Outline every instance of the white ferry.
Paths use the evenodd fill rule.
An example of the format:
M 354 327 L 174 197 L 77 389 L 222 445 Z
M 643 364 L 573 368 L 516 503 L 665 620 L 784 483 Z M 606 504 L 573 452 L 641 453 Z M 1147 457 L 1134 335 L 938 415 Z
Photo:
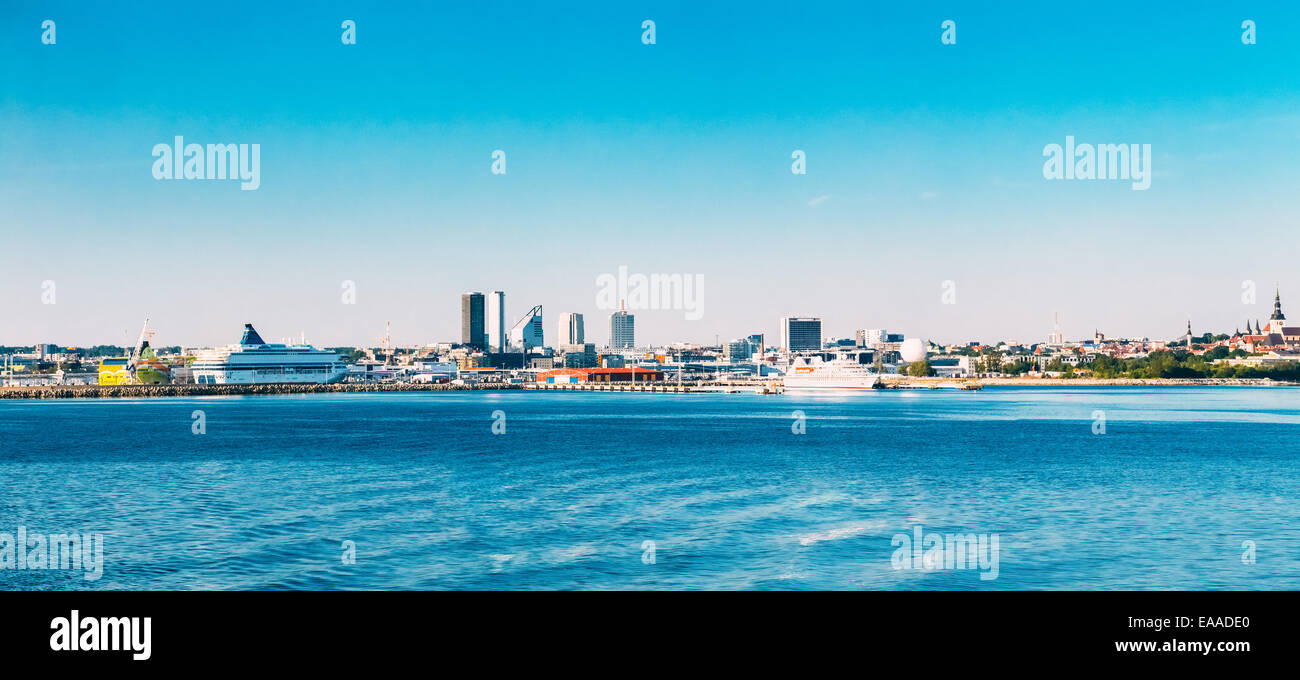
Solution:
M 792 361 L 784 377 L 784 387 L 786 391 L 823 390 L 867 390 L 879 388 L 879 376 L 864 365 L 855 362 L 839 359 L 827 362 L 817 356 L 810 359 L 797 358 Z
M 347 367 L 338 353 L 317 349 L 309 345 L 267 344 L 250 324 L 246 324 L 240 343 L 220 348 L 199 351 L 190 369 L 195 382 L 201 384 L 304 383 L 335 383 L 347 376 Z

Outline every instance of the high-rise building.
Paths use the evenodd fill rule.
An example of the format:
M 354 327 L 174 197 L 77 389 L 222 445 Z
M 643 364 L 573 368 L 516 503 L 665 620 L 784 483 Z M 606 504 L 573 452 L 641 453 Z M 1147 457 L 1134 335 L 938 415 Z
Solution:
M 585 343 L 585 336 L 583 315 L 579 313 L 567 313 L 560 316 L 558 328 L 557 344 L 564 345 L 580 345 Z
M 822 323 L 820 317 L 786 317 L 781 319 L 781 333 L 782 347 L 791 352 L 804 351 L 815 351 L 821 349 L 822 343 Z
M 634 315 L 626 311 L 625 305 L 621 305 L 621 309 L 610 315 L 610 333 L 609 348 L 614 349 L 629 349 L 635 347 Z
M 507 351 L 507 334 L 505 304 L 505 292 L 497 290 L 493 292 L 487 301 L 487 333 L 489 337 L 488 343 L 492 351 L 500 353 Z
M 544 346 L 543 327 L 543 309 L 540 304 L 531 309 L 517 322 L 511 330 L 509 339 L 512 346 L 525 353 L 534 348 Z
M 462 295 L 461 302 L 462 327 L 461 340 L 462 345 L 470 346 L 480 350 L 484 349 L 485 328 L 484 295 L 480 292 L 467 292 Z

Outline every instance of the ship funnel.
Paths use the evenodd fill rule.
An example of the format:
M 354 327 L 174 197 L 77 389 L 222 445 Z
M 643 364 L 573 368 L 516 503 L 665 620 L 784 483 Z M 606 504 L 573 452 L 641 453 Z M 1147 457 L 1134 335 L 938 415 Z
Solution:
M 266 344 L 250 323 L 246 323 L 244 326 L 244 331 L 240 343 L 242 345 L 261 345 Z

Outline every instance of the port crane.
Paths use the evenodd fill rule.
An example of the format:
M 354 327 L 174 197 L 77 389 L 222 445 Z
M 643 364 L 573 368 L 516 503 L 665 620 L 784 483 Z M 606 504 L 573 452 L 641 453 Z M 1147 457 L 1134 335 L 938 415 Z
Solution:
M 384 336 L 377 337 L 376 340 L 382 343 L 381 345 L 385 356 L 384 365 L 390 365 L 392 357 L 390 349 L 391 345 L 391 322 L 386 322 L 385 332 Z
M 141 382 L 138 377 L 137 370 L 138 363 L 142 355 L 145 343 L 152 339 L 154 331 L 149 330 L 148 325 L 149 319 L 146 318 L 140 332 L 136 342 L 129 355 L 120 384 L 140 384 Z

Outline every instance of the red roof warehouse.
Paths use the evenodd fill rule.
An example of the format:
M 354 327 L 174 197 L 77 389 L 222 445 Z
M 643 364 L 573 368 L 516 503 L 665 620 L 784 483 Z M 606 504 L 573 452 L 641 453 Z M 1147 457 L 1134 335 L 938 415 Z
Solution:
M 665 375 L 663 371 L 643 368 L 588 368 L 584 369 L 570 368 L 562 368 L 538 373 L 537 382 L 542 383 L 603 382 L 633 382 L 634 376 L 636 382 L 649 381 L 663 381 Z

